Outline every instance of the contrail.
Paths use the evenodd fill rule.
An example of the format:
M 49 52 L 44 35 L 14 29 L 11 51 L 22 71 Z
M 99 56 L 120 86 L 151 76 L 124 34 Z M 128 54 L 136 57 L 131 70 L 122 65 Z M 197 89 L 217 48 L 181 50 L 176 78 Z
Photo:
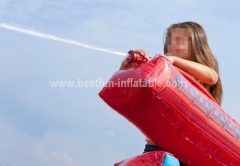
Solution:
M 41 38 L 48 39 L 56 41 L 62 42 L 79 46 L 87 48 L 104 52 L 108 53 L 113 54 L 124 56 L 128 55 L 125 53 L 120 52 L 111 50 L 109 49 L 97 47 L 82 43 L 72 40 L 66 39 L 59 37 L 48 34 L 41 33 L 33 30 L 20 28 L 18 27 L 13 26 L 3 23 L 1 25 L 0 23 L 0 27 L 6 29 L 18 32 Z

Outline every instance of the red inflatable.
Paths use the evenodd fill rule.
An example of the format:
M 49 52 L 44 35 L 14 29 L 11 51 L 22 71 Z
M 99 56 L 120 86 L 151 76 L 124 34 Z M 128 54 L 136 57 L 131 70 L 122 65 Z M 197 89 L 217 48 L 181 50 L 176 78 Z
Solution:
M 196 81 L 191 77 L 178 69 L 171 64 L 163 57 L 159 57 L 133 68 L 116 72 L 99 94 L 102 99 L 112 108 L 131 122 L 155 143 L 178 158 L 182 162 L 187 165 L 200 166 L 240 166 L 240 125 L 235 120 L 225 113 L 223 109 L 218 105 L 207 91 Z
M 114 166 L 174 166 L 178 165 L 179 166 L 179 162 L 175 157 L 168 153 L 163 151 L 152 151 L 154 152 L 150 152 L 146 153 L 126 159 L 118 163 L 114 164 Z

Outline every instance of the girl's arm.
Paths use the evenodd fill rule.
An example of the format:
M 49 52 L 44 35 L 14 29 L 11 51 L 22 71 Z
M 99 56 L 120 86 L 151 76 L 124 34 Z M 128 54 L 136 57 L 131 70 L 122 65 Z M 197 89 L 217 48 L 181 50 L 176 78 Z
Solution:
M 174 56 L 166 56 L 164 55 L 173 65 L 183 70 L 199 80 L 209 85 L 213 85 L 217 83 L 218 79 L 218 75 L 217 72 L 210 68 L 204 65 L 200 64 L 199 63 L 187 60 Z

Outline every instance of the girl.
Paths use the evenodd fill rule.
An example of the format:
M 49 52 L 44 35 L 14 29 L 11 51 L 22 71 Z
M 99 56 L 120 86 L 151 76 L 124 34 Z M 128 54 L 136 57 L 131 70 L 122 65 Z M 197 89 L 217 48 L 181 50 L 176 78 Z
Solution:
M 209 93 L 213 96 L 218 104 L 221 105 L 222 97 L 222 87 L 221 80 L 219 76 L 219 69 L 217 61 L 212 53 L 208 44 L 207 37 L 205 32 L 201 25 L 194 22 L 181 22 L 183 23 L 172 24 L 167 30 L 166 37 L 164 45 L 164 54 L 158 54 L 154 57 L 163 56 L 169 60 L 173 65 L 183 70 L 193 76 L 203 87 L 207 89 Z M 147 143 L 143 152 L 147 152 L 155 150 L 161 150 L 161 148 L 154 144 L 150 139 L 146 138 Z M 125 58 L 121 65 L 120 70 L 123 70 L 138 65 L 134 63 L 129 63 Z M 142 50 L 135 50 L 148 59 L 150 59 L 146 51 Z

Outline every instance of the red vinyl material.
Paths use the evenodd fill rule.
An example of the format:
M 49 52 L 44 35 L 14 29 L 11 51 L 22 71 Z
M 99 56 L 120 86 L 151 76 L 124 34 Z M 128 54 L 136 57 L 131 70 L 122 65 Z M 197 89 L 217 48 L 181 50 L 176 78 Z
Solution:
M 146 153 L 136 156 L 126 159 L 118 163 L 114 164 L 114 166 L 163 166 L 163 163 L 165 155 L 170 153 L 168 153 L 163 151 L 153 151 L 155 152 L 150 152 Z
M 156 144 L 162 148 L 175 156 L 186 165 L 197 166 L 207 165 L 212 166 L 240 166 L 240 125 L 232 118 L 218 105 L 207 91 L 196 81 L 192 77 L 175 67 L 162 57 L 157 57 L 146 63 L 138 65 L 137 67 L 126 70 L 117 71 L 101 91 L 99 95 L 109 106 L 127 119 L 132 123 Z

